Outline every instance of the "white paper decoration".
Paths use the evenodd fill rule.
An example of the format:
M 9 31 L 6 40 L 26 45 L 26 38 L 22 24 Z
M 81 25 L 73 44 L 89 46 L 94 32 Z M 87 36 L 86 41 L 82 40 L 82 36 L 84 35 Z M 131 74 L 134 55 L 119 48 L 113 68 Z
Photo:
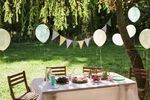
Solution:
M 122 46 L 123 45 L 123 41 L 121 35 L 118 33 L 117 33 L 113 35 L 112 39 L 114 44 L 116 44 L 118 46 Z
M 134 25 L 128 25 L 126 28 L 130 38 L 134 36 L 136 33 L 136 29 Z
M 140 11 L 137 7 L 133 7 L 129 9 L 128 13 L 128 17 L 131 21 L 135 23 L 137 20 L 138 22 L 138 20 L 140 17 Z
M 8 33 L 9 32 L 4 29 L 0 29 L 0 50 L 3 51 L 7 49 L 10 44 L 11 40 L 10 34 Z
M 99 29 L 95 31 L 93 37 L 95 44 L 99 46 L 100 47 L 105 43 L 107 36 L 106 38 L 106 34 L 103 30 Z
M 141 44 L 145 49 L 149 49 L 150 47 L 150 29 L 145 29 L 140 33 L 139 38 L 139 40 Z
M 50 32 L 48 27 L 44 24 L 41 24 L 36 28 L 35 33 L 35 34 L 37 38 L 40 42 L 45 43 L 48 39 L 50 35 Z

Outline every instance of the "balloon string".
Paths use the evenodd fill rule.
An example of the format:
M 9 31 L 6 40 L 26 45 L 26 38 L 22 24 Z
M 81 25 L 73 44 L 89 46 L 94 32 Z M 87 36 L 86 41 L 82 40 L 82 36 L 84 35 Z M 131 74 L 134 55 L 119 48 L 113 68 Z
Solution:
M 3 58 L 5 58 L 5 54 L 3 50 L 2 52 L 3 56 Z
M 148 67 L 148 50 L 146 50 L 146 65 L 144 66 Z
M 101 51 L 101 47 L 99 51 L 100 53 L 100 65 L 102 68 L 102 58 Z

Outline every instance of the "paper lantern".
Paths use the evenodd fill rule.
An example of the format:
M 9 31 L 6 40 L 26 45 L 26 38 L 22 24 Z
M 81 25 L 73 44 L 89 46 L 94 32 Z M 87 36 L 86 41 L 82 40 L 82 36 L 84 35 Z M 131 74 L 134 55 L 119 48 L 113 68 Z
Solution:
M 112 39 L 114 44 L 116 44 L 118 46 L 122 46 L 123 45 L 123 41 L 121 35 L 118 33 L 117 33 L 113 35 Z
M 126 28 L 130 38 L 134 36 L 136 33 L 136 29 L 134 25 L 128 25 Z
M 150 29 L 145 29 L 140 33 L 139 38 L 139 40 L 141 44 L 145 49 L 149 49 L 150 47 Z
M 10 34 L 8 33 L 9 32 L 4 29 L 0 29 L 0 50 L 3 51 L 7 49 L 10 43 L 11 39 Z
M 50 32 L 48 27 L 44 24 L 41 24 L 36 28 L 35 33 L 35 34 L 37 38 L 40 42 L 45 43 L 48 39 L 50 35 Z
M 140 11 L 137 7 L 133 7 L 129 9 L 128 13 L 128 17 L 132 22 L 136 22 L 140 17 Z
M 99 46 L 100 47 L 105 43 L 107 36 L 106 38 L 106 34 L 103 30 L 99 29 L 95 31 L 93 37 L 95 44 Z

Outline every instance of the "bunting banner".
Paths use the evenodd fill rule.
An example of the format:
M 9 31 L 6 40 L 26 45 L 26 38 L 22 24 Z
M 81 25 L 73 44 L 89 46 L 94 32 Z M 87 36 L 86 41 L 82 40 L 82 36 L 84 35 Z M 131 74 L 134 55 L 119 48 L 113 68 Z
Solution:
M 60 45 L 59 43 L 60 47 L 66 40 L 66 38 L 60 35 Z
M 107 25 L 105 25 L 102 29 L 106 34 L 107 31 Z
M 84 44 L 85 41 L 86 46 L 89 47 L 89 44 L 93 37 L 94 36 L 88 37 L 90 38 L 85 38 L 82 40 L 78 41 L 69 39 L 59 34 L 57 31 L 53 30 L 52 29 L 53 33 L 52 31 L 52 36 L 51 40 L 53 41 L 54 40 L 59 36 L 60 36 L 60 40 L 59 45 L 61 46 L 66 40 L 66 45 L 68 49 L 69 47 L 73 42 L 73 46 L 74 48 L 79 44 L 80 49 L 82 49 L 82 48 Z M 112 25 L 111 20 L 112 17 L 110 17 L 105 25 L 105 26 L 102 27 L 104 28 L 98 29 L 104 31 L 106 34 L 107 30 L 107 26 L 108 24 L 111 28 Z
M 111 23 L 111 18 L 110 18 L 107 23 L 108 26 L 109 24 L 110 28 L 112 26 Z
M 91 37 L 89 38 L 85 38 L 84 40 L 87 47 L 89 46 L 89 43 L 91 39 Z
M 84 42 L 84 40 L 80 40 L 82 41 L 78 41 L 80 49 L 82 49 Z
M 67 48 L 70 46 L 73 41 L 74 40 L 66 39 L 66 42 Z
M 65 37 L 61 35 L 57 32 L 53 30 L 52 37 L 51 41 L 52 40 L 56 39 L 59 35 L 60 37 L 60 44 L 59 42 L 60 47 L 66 40 L 66 45 L 68 49 L 69 47 L 73 42 L 73 46 L 74 48 L 79 44 L 80 49 L 82 49 L 85 41 L 86 46 L 89 47 L 89 44 L 92 39 L 93 36 L 92 36 L 88 38 L 82 39 L 84 40 L 76 41 L 72 40 Z M 103 28 L 100 29 L 106 33 L 107 31 L 107 25 L 109 25 L 111 27 L 112 26 L 111 21 L 111 16 Z
M 50 40 L 52 40 L 56 39 L 59 35 L 58 32 L 57 32 L 53 30 L 52 37 L 52 39 Z

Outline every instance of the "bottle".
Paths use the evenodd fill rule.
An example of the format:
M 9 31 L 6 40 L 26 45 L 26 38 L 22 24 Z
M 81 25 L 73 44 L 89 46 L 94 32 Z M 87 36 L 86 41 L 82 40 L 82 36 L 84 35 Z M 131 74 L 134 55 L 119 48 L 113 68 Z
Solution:
M 50 68 L 48 72 L 49 81 L 51 86 L 55 86 L 56 83 L 55 76 L 56 75 L 52 74 L 52 70 Z
M 50 78 L 50 82 L 51 86 L 55 86 L 56 82 L 55 77 L 55 75 L 51 75 Z

